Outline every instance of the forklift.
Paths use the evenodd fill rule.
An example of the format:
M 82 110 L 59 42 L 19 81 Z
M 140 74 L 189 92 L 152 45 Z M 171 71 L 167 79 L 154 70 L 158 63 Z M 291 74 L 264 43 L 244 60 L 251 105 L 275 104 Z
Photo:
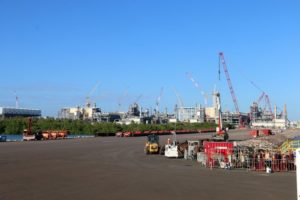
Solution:
M 147 141 L 145 145 L 144 150 L 145 154 L 159 154 L 160 150 L 159 141 L 159 136 L 155 134 L 152 134 L 147 136 Z

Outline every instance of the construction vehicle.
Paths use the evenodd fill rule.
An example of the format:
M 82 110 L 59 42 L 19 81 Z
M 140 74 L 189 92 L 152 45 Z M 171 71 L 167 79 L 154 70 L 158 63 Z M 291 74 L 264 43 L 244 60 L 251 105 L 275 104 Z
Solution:
M 23 134 L 23 141 L 28 141 L 35 140 L 36 138 L 35 134 L 32 133 L 32 128 L 31 130 L 32 124 L 32 119 L 30 116 L 28 119 L 28 128 L 26 129 L 24 129 Z
M 218 92 L 214 93 L 216 94 L 218 110 L 217 109 L 218 117 L 218 127 L 216 129 L 216 134 L 213 135 L 213 139 L 220 140 L 222 140 L 227 141 L 229 139 L 228 132 L 227 134 L 228 130 L 227 129 L 223 127 L 222 113 L 221 106 L 220 93 Z
M 67 136 L 69 133 L 69 131 L 63 130 L 54 130 L 42 131 L 38 131 L 34 133 L 33 134 L 32 127 L 32 119 L 30 116 L 28 119 L 28 128 L 23 130 L 23 141 L 43 140 L 54 139 L 62 139 L 67 138 Z
M 144 150 L 145 154 L 159 154 L 160 149 L 159 142 L 159 136 L 155 134 L 152 134 L 147 136 L 147 142 L 146 142 Z
M 178 158 L 182 155 L 179 151 L 179 144 L 176 139 L 176 133 L 175 131 L 171 131 L 171 134 L 173 134 L 173 140 L 171 143 L 169 139 L 168 138 L 168 142 L 165 146 L 164 149 L 164 153 L 165 157 L 172 158 Z

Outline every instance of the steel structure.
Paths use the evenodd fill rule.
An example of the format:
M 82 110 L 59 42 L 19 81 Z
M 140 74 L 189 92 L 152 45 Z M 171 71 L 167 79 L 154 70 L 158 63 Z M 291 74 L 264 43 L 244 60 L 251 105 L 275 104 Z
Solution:
M 271 114 L 273 115 L 273 112 L 270 101 L 268 94 L 267 94 L 264 92 L 262 92 L 262 93 L 258 100 L 257 99 L 257 104 L 259 104 L 262 100 L 263 98 L 265 101 L 266 107 L 267 105 L 270 113 Z

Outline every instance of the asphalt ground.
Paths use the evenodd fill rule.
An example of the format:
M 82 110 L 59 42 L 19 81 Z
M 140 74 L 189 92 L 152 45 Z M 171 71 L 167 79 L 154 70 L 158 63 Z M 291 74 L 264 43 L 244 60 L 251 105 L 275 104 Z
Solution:
M 296 199 L 296 176 L 295 172 L 269 174 L 244 170 L 235 170 L 209 169 L 201 167 L 197 162 L 180 159 L 168 159 L 160 155 L 145 155 L 143 149 L 146 141 L 145 137 L 124 138 L 110 137 L 45 141 L 0 143 L 0 200 L 7 200 L 20 199 L 24 200 L 45 199 L 99 199 L 104 200 L 108 199 L 149 200 L 157 199 L 186 200 L 198 199 L 209 200 L 230 199 L 251 200 L 255 199 L 272 200 L 283 200 Z M 199 134 L 195 135 L 178 135 L 177 139 L 181 141 L 188 139 L 196 139 L 200 138 Z M 230 133 L 231 138 L 241 139 L 247 137 L 242 133 Z M 161 136 L 159 140 L 163 143 L 171 136 Z M 211 134 L 202 134 L 202 138 Z

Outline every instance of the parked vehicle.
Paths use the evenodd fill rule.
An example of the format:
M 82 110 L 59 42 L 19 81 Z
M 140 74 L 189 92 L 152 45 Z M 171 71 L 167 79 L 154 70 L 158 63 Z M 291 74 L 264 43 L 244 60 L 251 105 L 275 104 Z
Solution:
M 147 141 L 144 148 L 144 152 L 147 154 L 158 154 L 160 151 L 159 140 L 159 136 L 155 134 L 151 134 L 153 135 L 148 135 L 147 137 Z

